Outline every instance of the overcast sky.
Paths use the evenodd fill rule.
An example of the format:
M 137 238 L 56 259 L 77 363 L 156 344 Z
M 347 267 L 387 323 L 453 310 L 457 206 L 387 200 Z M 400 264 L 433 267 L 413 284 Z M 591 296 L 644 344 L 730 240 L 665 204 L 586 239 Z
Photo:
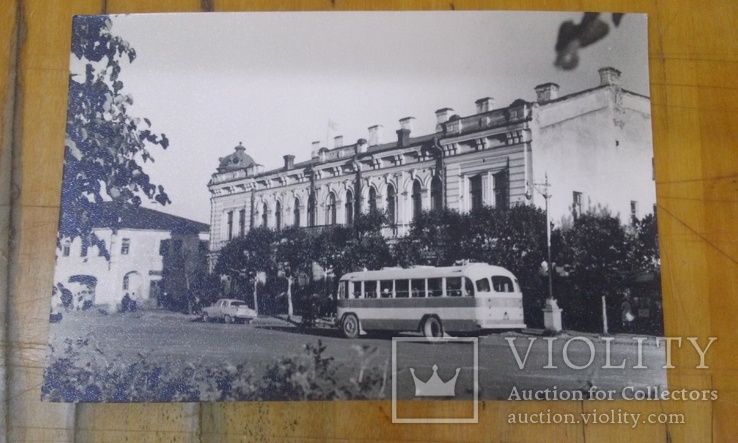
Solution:
M 598 85 L 598 68 L 609 65 L 621 70 L 623 87 L 648 96 L 646 16 L 627 14 L 618 28 L 613 28 L 609 14 L 605 18 L 612 30 L 606 38 L 580 52 L 580 66 L 572 72 L 554 68 L 554 46 L 561 21 L 572 19 L 579 23 L 581 13 L 471 12 L 373 12 L 187 14 L 114 15 L 112 32 L 128 41 L 138 52 L 133 64 L 122 63 L 123 91 L 134 96 L 132 115 L 151 119 L 154 131 L 165 133 L 172 143 L 169 149 L 151 148 L 156 162 L 145 167 L 155 182 L 165 185 L 173 204 L 159 210 L 209 223 L 210 195 L 205 186 L 218 165 L 218 158 L 231 153 L 240 140 L 254 159 L 269 169 L 283 166 L 283 154 L 294 154 L 297 161 L 309 159 L 313 140 L 332 147 L 334 136 L 343 134 L 345 145 L 367 137 L 367 127 L 378 124 L 384 127 L 383 141 L 394 140 L 399 118 L 415 116 L 414 135 L 434 132 L 436 108 L 451 107 L 461 116 L 475 113 L 475 99 L 492 96 L 496 107 L 504 107 L 518 98 L 534 101 L 534 86 L 547 82 L 559 83 L 561 95 Z M 328 131 L 329 119 L 337 124 L 337 129 Z

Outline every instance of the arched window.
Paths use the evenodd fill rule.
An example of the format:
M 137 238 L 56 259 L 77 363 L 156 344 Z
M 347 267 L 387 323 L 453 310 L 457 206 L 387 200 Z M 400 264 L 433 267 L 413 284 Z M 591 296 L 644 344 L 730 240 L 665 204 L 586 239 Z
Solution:
M 413 218 L 418 217 L 422 211 L 422 201 L 421 188 L 421 184 L 419 180 L 414 180 L 412 190 L 413 212 Z
M 276 230 L 280 230 L 282 227 L 282 209 L 281 202 L 278 201 L 276 204 L 275 211 L 275 226 Z
M 346 196 L 345 208 L 346 220 L 346 225 L 352 225 L 354 216 L 354 200 L 353 195 L 351 191 L 347 191 Z
M 298 198 L 295 198 L 294 204 L 293 215 L 294 219 L 293 220 L 293 224 L 296 228 L 300 226 L 300 202 Z
M 431 182 L 431 209 L 434 210 L 441 209 L 443 205 L 443 194 L 442 183 L 440 177 L 434 176 Z
M 315 197 L 314 193 L 311 193 L 308 198 L 308 225 L 312 227 L 313 226 L 315 226 L 316 222 L 315 199 Z
M 374 187 L 370 187 L 369 190 L 369 201 L 368 199 L 369 206 L 369 210 L 374 212 L 377 208 L 377 195 L 376 191 Z
M 264 202 L 262 210 L 263 210 L 262 217 L 262 227 L 268 227 L 268 207 L 266 202 Z
M 130 285 L 130 282 L 129 275 L 125 275 L 123 279 L 123 285 L 122 289 L 124 290 L 128 290 Z
M 335 195 L 332 191 L 328 197 L 326 208 L 326 225 L 332 225 L 336 224 L 336 199 Z
M 387 214 L 390 224 L 394 224 L 397 222 L 396 215 L 396 191 L 393 185 L 389 184 L 387 188 L 387 200 L 386 202 Z

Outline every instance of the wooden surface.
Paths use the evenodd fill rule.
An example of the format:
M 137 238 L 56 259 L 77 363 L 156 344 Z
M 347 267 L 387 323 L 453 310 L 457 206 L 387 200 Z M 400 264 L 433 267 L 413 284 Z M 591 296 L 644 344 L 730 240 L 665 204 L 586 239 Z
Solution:
M 738 229 L 735 225 L 738 206 L 738 117 L 738 9 L 733 0 L 600 1 L 592 0 L 505 1 L 405 0 L 379 2 L 330 0 L 255 1 L 213 0 L 126 1 L 118 0 L 5 0 L 0 3 L 0 94 L 0 297 L 0 314 L 4 319 L 3 338 L 6 382 L 0 417 L 8 441 L 136 441 L 365 440 L 428 441 L 736 441 L 738 434 L 738 335 L 735 331 L 738 301 Z M 336 9 L 484 9 L 607 10 L 649 13 L 651 91 L 662 260 L 666 335 L 673 336 L 719 337 L 708 354 L 708 370 L 696 370 L 697 356 L 688 343 L 674 354 L 675 369 L 668 372 L 670 388 L 716 388 L 720 399 L 713 402 L 484 402 L 478 425 L 392 425 L 390 402 L 325 403 L 68 405 L 40 403 L 40 388 L 46 344 L 62 164 L 71 19 L 76 14 L 177 11 L 326 10 Z M 684 412 L 686 424 L 623 426 L 585 425 L 508 425 L 509 412 L 540 412 L 550 408 L 553 413 L 616 409 L 631 412 Z M 417 404 L 413 407 L 454 408 L 454 403 Z M 8 220 L 12 222 L 9 251 L 6 246 Z

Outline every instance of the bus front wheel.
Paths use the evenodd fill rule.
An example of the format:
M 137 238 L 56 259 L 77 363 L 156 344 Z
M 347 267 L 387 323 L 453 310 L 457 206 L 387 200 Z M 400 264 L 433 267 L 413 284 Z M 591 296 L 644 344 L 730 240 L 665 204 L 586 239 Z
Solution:
M 426 338 L 442 338 L 444 334 L 443 333 L 443 328 L 440 319 L 434 316 L 429 316 L 424 320 L 422 327 L 422 332 Z
M 342 332 L 345 338 L 354 338 L 358 337 L 360 328 L 358 318 L 353 314 L 347 314 L 344 318 L 342 322 Z

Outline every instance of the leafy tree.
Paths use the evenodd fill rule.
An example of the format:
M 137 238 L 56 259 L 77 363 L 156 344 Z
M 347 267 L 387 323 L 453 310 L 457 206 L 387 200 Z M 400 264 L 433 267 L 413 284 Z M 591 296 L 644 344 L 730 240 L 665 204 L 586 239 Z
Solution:
M 387 219 L 384 213 L 377 211 L 356 214 L 355 223 L 351 226 L 335 226 L 322 232 L 316 240 L 317 262 L 323 267 L 330 270 L 334 276 L 340 276 L 346 273 L 366 269 L 379 269 L 392 263 L 392 257 L 389 246 L 381 231 L 386 224 Z
M 355 242 L 354 232 L 351 228 L 343 226 L 335 226 L 321 232 L 316 238 L 316 260 L 321 267 L 331 271 L 333 275 L 338 276 L 351 271 L 353 266 L 350 250 L 351 245 Z
M 72 41 L 72 55 L 78 59 L 87 61 L 84 77 L 72 75 L 69 82 L 69 100 L 66 129 L 63 185 L 61 199 L 61 214 L 59 239 L 81 237 L 83 242 L 104 247 L 103 243 L 92 235 L 92 227 L 103 215 L 99 203 L 112 199 L 120 209 L 127 204 L 139 206 L 144 197 L 164 205 L 171 202 L 162 186 L 152 183 L 143 169 L 143 163 L 153 160 L 147 147 L 157 145 L 167 149 L 169 141 L 164 134 L 158 135 L 150 130 L 150 120 L 130 115 L 129 110 L 134 98 L 123 92 L 124 85 L 120 77 L 122 59 L 127 57 L 129 64 L 135 60 L 136 52 L 127 42 L 111 33 L 112 21 L 106 16 L 79 16 L 74 18 Z
M 658 241 L 657 218 L 652 214 L 648 214 L 642 219 L 633 219 L 632 230 L 629 234 L 630 239 L 629 260 L 629 265 L 632 271 L 643 271 L 658 272 L 660 269 L 660 258 Z
M 468 230 L 461 248 L 469 259 L 505 267 L 516 275 L 523 285 L 524 291 L 539 290 L 539 274 L 541 263 L 547 259 L 546 218 L 545 212 L 539 208 L 527 205 L 515 205 L 508 209 L 484 207 L 467 215 L 469 219 L 467 223 Z
M 274 254 L 275 232 L 267 228 L 256 228 L 251 230 L 243 237 L 236 238 L 228 242 L 221 250 L 214 270 L 214 274 L 229 276 L 238 288 L 239 283 L 244 286 L 250 279 L 256 284 L 255 276 L 259 273 L 264 273 L 269 277 L 274 278 L 277 273 L 277 265 Z M 258 310 L 258 304 L 254 296 L 254 307 Z
M 300 274 L 310 274 L 315 255 L 315 251 L 313 239 L 304 229 L 294 227 L 290 227 L 276 233 L 277 238 L 275 258 L 281 272 L 287 280 L 288 317 L 294 315 L 292 288 L 292 284 L 296 276 Z
M 435 210 L 421 212 L 413 220 L 409 234 L 398 241 L 393 250 L 395 261 L 401 266 L 405 267 L 420 264 L 430 264 L 438 266 L 448 266 L 461 259 L 466 258 L 459 247 L 467 232 L 468 216 L 464 215 L 453 209 L 443 208 Z
M 630 246 L 628 236 L 618 217 L 613 216 L 607 211 L 585 213 L 578 217 L 572 228 L 563 234 L 564 250 L 561 257 L 568 263 L 570 277 L 574 291 L 581 297 L 578 308 L 591 312 L 592 306 L 596 306 L 596 299 L 601 297 L 603 317 L 603 332 L 607 333 L 607 300 L 622 294 L 626 283 L 626 274 L 630 269 L 629 254 Z M 575 305 L 568 308 L 575 309 Z
M 391 253 L 390 248 L 385 238 L 382 234 L 382 228 L 386 224 L 387 220 L 386 214 L 380 211 L 374 210 L 367 213 L 360 213 L 356 216 L 353 228 L 354 234 L 356 241 L 350 245 L 351 263 L 350 270 L 370 269 L 375 270 L 391 264 Z

